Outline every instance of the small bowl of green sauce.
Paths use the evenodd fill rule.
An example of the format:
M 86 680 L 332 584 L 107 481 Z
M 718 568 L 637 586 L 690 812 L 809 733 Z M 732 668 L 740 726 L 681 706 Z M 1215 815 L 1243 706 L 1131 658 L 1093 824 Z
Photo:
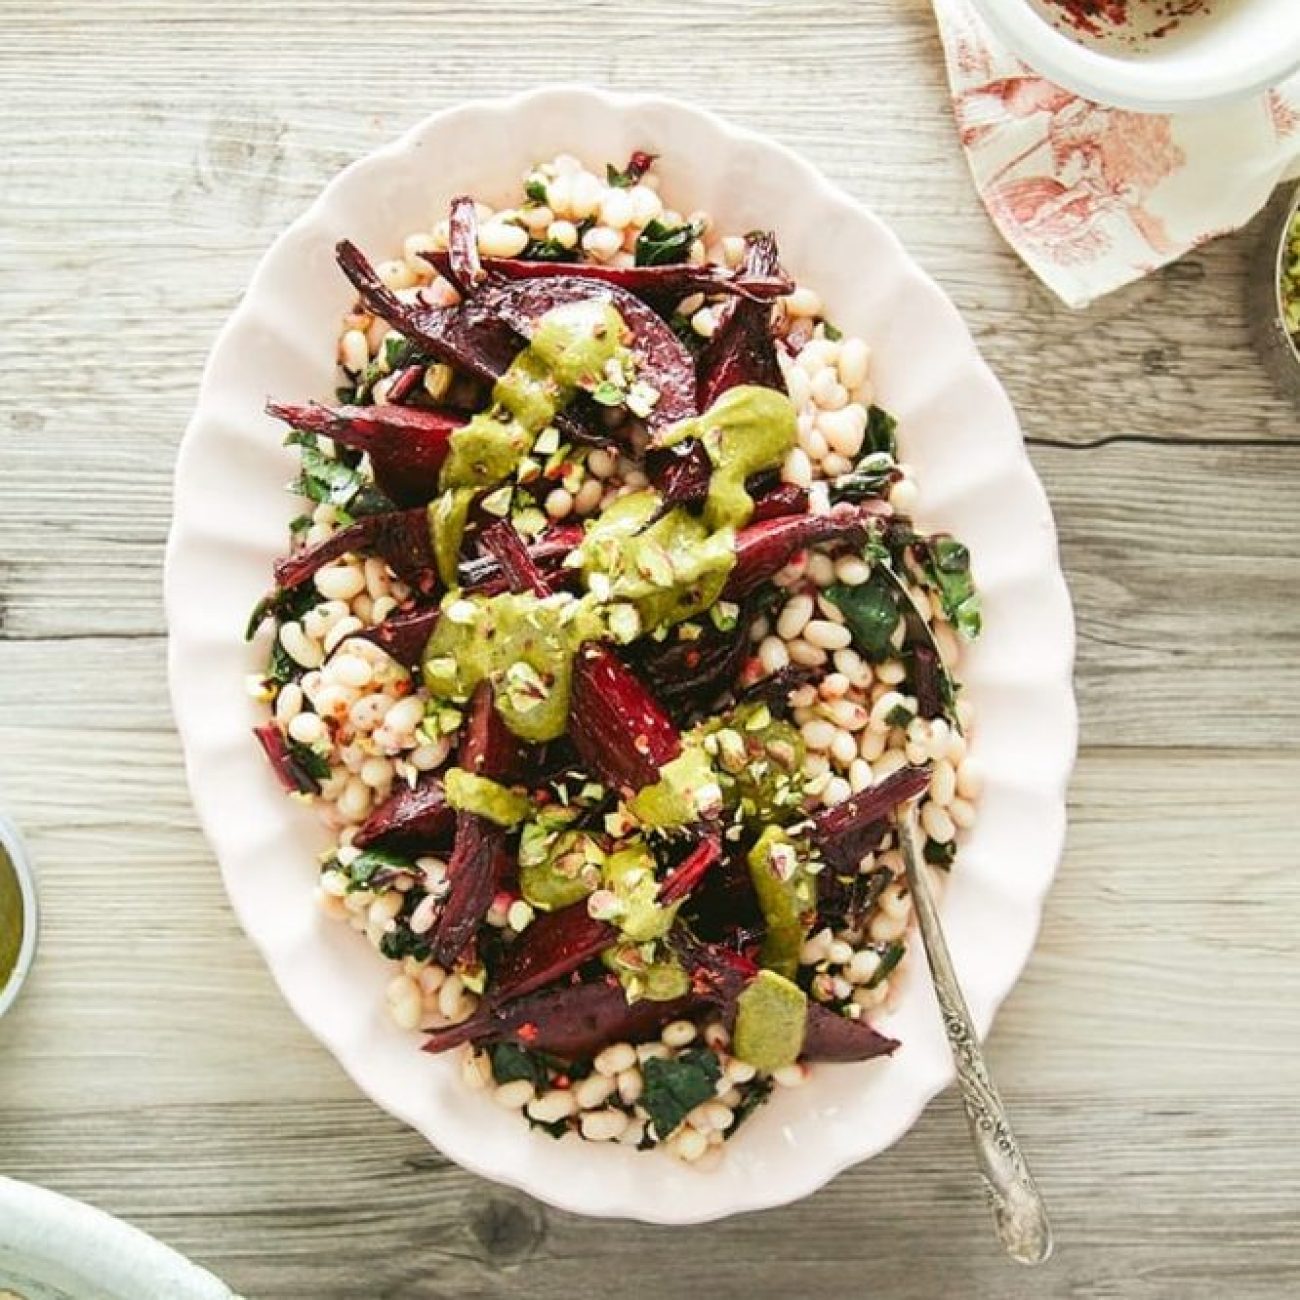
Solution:
M 1264 361 L 1281 391 L 1300 408 L 1300 187 L 1290 191 L 1279 191 L 1268 204 L 1260 219 L 1263 230 L 1263 245 L 1251 276 L 1250 304 L 1253 333 Z
M 4 1016 L 17 997 L 33 962 L 37 937 L 37 902 L 35 884 L 29 859 L 14 827 L 0 815 L 0 1017 Z

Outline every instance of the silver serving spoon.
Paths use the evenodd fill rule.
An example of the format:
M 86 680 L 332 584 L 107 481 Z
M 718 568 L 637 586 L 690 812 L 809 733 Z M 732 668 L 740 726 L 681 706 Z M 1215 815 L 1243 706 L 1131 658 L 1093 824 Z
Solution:
M 900 811 L 899 834 L 906 874 L 956 1070 L 977 1161 L 990 1200 L 997 1233 L 1009 1256 L 1027 1265 L 1044 1263 L 1054 1247 L 1046 1208 L 1007 1119 L 1003 1103 L 988 1072 L 970 1014 L 956 978 L 927 875 L 916 848 L 916 803 L 910 802 Z

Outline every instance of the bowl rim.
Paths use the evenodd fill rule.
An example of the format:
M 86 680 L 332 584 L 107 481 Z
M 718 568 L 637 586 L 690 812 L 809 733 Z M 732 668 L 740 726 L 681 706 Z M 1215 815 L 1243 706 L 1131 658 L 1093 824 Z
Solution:
M 1051 868 L 1033 890 L 1024 890 L 1023 954 L 975 1014 L 980 1035 L 986 1034 L 997 1010 L 1022 976 L 1041 923 L 1042 907 L 1060 861 L 1065 835 L 1065 794 L 1077 754 L 1077 707 L 1073 689 L 1074 619 L 1047 496 L 1028 458 L 1017 416 L 953 302 L 910 256 L 891 227 L 781 142 L 676 98 L 659 94 L 614 92 L 580 83 L 550 83 L 518 94 L 469 98 L 420 119 L 398 138 L 356 159 L 330 180 L 303 214 L 278 236 L 261 259 L 238 306 L 227 319 L 208 357 L 194 411 L 176 459 L 174 514 L 167 544 L 164 595 L 169 632 L 168 671 L 173 710 L 184 743 L 193 702 L 182 667 L 180 627 L 190 594 L 179 574 L 191 532 L 182 509 L 189 463 L 214 400 L 216 360 L 252 315 L 251 305 L 266 285 L 276 252 L 321 224 L 334 197 L 370 168 L 411 162 L 431 132 L 463 125 L 472 114 L 491 114 L 498 125 L 547 103 L 558 103 L 574 117 L 573 149 L 581 151 L 583 113 L 595 111 L 628 115 L 650 108 L 686 116 L 706 125 L 731 148 L 756 147 L 777 155 L 807 189 L 805 203 L 823 203 L 869 223 L 893 249 L 915 288 L 925 293 L 933 310 L 948 318 L 960 340 L 961 362 L 1002 399 L 1015 434 L 1015 468 L 1039 511 L 1049 591 L 1044 593 L 1061 639 L 1051 685 L 1061 709 L 1059 767 L 1044 794 L 1061 813 L 1059 825 L 1047 834 L 1042 855 Z M 232 906 L 291 1008 L 364 1094 L 464 1167 L 484 1177 L 528 1193 L 562 1209 L 595 1217 L 622 1217 L 663 1224 L 700 1223 L 791 1202 L 818 1190 L 843 1170 L 878 1155 L 912 1127 L 931 1100 L 951 1082 L 955 1074 L 949 1058 L 898 1106 L 897 1132 L 873 1136 L 869 1150 L 837 1149 L 831 1157 L 800 1164 L 777 1191 L 754 1182 L 731 1199 L 681 1205 L 661 1196 L 653 1205 L 645 1195 L 595 1203 L 569 1183 L 542 1181 L 536 1168 L 494 1165 L 467 1142 L 437 1141 L 414 1108 L 389 1095 L 381 1103 L 365 1077 L 367 1062 L 344 1051 L 324 1027 L 307 1016 L 303 998 L 273 954 L 271 942 L 251 924 L 224 860 L 219 856 Z M 185 767 L 192 797 L 210 844 L 222 844 L 220 811 L 201 785 L 193 745 L 184 744 Z
M 1162 68 L 1138 59 L 1119 59 L 1088 47 L 1055 28 L 1026 0 L 971 0 L 1001 38 L 1033 68 L 1069 90 L 1100 103 L 1146 113 L 1169 113 L 1217 106 L 1255 96 L 1283 81 L 1300 67 L 1300 26 L 1287 38 L 1257 42 L 1258 54 L 1251 60 L 1197 74 L 1194 84 L 1176 68 Z
M 0 1242 L 0 1263 L 5 1253 L 23 1250 L 27 1259 L 55 1265 L 76 1276 L 80 1284 L 96 1284 L 95 1295 L 101 1295 L 100 1287 L 109 1286 L 120 1297 L 164 1294 L 156 1289 L 166 1283 L 168 1300 L 239 1300 L 217 1276 L 141 1229 L 93 1205 L 37 1185 L 0 1175 L 0 1223 L 4 1223 L 4 1238 Z
M 40 922 L 40 918 L 34 866 L 16 827 L 4 814 L 0 812 L 0 840 L 12 865 L 18 885 L 23 911 L 23 933 L 16 964 L 7 981 L 0 990 L 0 1019 L 12 1008 L 34 965 Z

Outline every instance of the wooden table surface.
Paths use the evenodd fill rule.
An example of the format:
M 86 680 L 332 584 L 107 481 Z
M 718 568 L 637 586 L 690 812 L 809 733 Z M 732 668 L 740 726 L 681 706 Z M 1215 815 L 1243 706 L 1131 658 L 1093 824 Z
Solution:
M 1300 773 L 1300 419 L 1277 398 L 1251 347 L 1242 290 L 1259 232 L 1229 236 L 1082 315 L 1056 304 L 998 238 L 975 199 L 953 134 L 938 43 L 926 0 L 393 3 L 212 1 L 0 3 L 0 422 L 0 799 L 24 829 L 41 871 L 45 932 L 31 987 L 0 1028 L 0 1170 L 90 1200 L 139 1224 L 216 1270 L 247 1297 L 568 1299 L 612 1284 L 628 1297 L 821 1295 L 1000 1300 L 1017 1297 L 1278 1297 L 1300 1293 L 1300 871 L 1296 862 Z M 341 165 L 461 97 L 518 89 L 548 79 L 580 79 L 684 95 L 785 140 L 879 212 L 958 303 L 1016 403 L 1055 508 L 1078 619 L 1083 748 L 1072 792 L 1069 843 L 1035 957 L 991 1035 L 991 1057 L 1055 1213 L 1060 1249 L 1049 1269 L 1030 1275 L 1000 1259 L 973 1181 L 958 1102 L 945 1095 L 898 1146 L 799 1206 L 691 1231 L 579 1220 L 462 1173 L 364 1099 L 289 1013 L 225 904 L 214 861 L 191 815 L 166 696 L 160 581 L 173 457 L 208 347 L 266 245 Z

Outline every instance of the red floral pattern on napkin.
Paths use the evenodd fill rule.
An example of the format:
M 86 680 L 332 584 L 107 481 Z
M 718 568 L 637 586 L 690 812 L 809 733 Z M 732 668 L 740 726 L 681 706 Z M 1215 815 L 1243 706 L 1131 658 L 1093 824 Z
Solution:
M 1093 103 L 1041 77 L 1000 46 L 966 0 L 933 0 L 944 44 L 959 136 L 982 200 L 1001 233 L 1045 283 L 1069 304 L 1078 307 L 1175 259 L 1210 238 L 1244 225 L 1266 200 L 1273 187 L 1300 164 L 1300 76 L 1258 98 L 1200 114 L 1143 114 Z

